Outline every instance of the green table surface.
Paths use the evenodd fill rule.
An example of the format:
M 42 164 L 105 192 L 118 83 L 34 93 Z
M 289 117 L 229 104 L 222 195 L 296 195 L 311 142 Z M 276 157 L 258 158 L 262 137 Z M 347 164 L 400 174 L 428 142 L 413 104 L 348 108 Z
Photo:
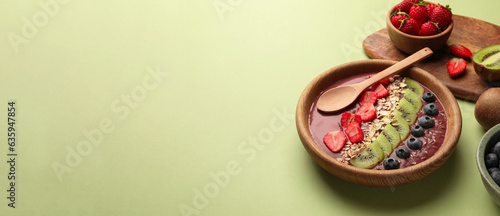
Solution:
M 425 215 L 499 215 L 500 209 L 492 201 L 483 186 L 475 163 L 475 150 L 484 131 L 474 118 L 474 102 L 457 100 L 462 112 L 463 130 L 456 150 L 449 160 L 433 174 L 417 182 L 394 188 L 373 188 L 356 185 L 334 177 L 315 164 L 301 144 L 295 126 L 295 106 L 302 91 L 313 78 L 330 67 L 355 60 L 368 59 L 362 48 L 362 40 L 372 33 L 385 27 L 384 18 L 388 8 L 398 2 L 393 0 L 311 1 L 180 0 L 112 1 L 43 0 L 33 1 L 3 1 L 0 10 L 0 101 L 2 105 L 0 131 L 0 215 Z M 441 0 L 440 4 L 450 4 L 454 13 L 479 19 L 500 25 L 500 1 L 480 0 Z M 15 147 L 11 153 L 8 144 L 8 108 L 11 101 L 15 102 Z M 11 207 L 11 183 L 15 184 L 15 208 Z M 7 161 L 14 157 L 15 165 Z

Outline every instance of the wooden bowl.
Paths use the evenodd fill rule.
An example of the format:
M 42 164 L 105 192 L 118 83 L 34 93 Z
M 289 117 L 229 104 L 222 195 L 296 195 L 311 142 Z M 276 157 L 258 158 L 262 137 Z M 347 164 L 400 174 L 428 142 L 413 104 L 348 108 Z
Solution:
M 446 43 L 451 34 L 454 25 L 453 20 L 446 29 L 442 32 L 435 35 L 427 36 L 419 36 L 407 34 L 399 30 L 391 24 L 391 15 L 394 11 L 395 6 L 389 10 L 386 19 L 386 24 L 389 36 L 391 40 L 395 47 L 404 52 L 408 54 L 412 54 L 417 51 L 425 47 L 428 47 L 435 52 L 443 47 Z
M 309 116 L 314 102 L 319 96 L 321 92 L 334 83 L 345 78 L 362 74 L 378 72 L 396 63 L 397 62 L 389 60 L 372 59 L 351 62 L 334 67 L 320 74 L 309 83 L 302 93 L 297 104 L 296 115 L 296 125 L 298 133 L 303 145 L 313 160 L 323 168 L 332 174 L 346 181 L 365 186 L 382 187 L 390 187 L 404 185 L 422 179 L 443 165 L 453 152 L 460 136 L 462 123 L 460 110 L 455 98 L 446 86 L 432 75 L 425 71 L 416 67 L 412 67 L 402 72 L 401 75 L 409 77 L 419 82 L 434 92 L 441 102 L 445 110 L 446 116 L 448 123 L 444 141 L 439 150 L 431 157 L 421 163 L 405 168 L 393 170 L 385 170 L 363 169 L 339 162 L 324 151 L 320 147 L 314 140 L 311 133 L 309 125 Z
M 496 143 L 500 141 L 500 124 L 497 124 L 486 132 L 481 139 L 477 148 L 476 157 L 476 161 L 479 172 L 484 186 L 487 191 L 495 203 L 500 206 L 500 187 L 493 180 L 488 172 L 485 164 L 485 160 L 486 150 L 490 150 Z

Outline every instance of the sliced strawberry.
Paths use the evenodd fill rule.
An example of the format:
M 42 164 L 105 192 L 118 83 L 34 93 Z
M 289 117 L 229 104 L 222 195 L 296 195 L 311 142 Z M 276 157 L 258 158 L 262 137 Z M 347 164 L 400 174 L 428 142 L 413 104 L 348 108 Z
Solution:
M 365 121 L 369 121 L 375 119 L 377 114 L 376 115 L 376 110 L 373 104 L 364 104 L 357 110 L 356 114 L 361 116 L 361 120 L 367 122 Z
M 385 86 L 386 86 L 390 83 L 390 79 L 388 78 L 386 78 L 382 80 L 378 83 L 380 83 Z M 371 78 L 373 76 L 371 75 L 367 78 Z M 375 83 L 374 86 L 377 86 Z
M 389 93 L 387 89 L 380 83 L 375 89 L 374 91 L 377 93 L 377 97 L 380 98 L 384 97 L 388 95 L 389 95 Z
M 455 56 L 461 58 L 467 58 L 471 56 L 472 56 L 472 52 L 469 49 L 462 45 L 451 45 L 450 48 L 451 53 Z
M 335 153 L 340 151 L 343 147 L 344 146 L 346 141 L 346 137 L 344 133 L 340 131 L 333 131 L 326 134 L 323 139 L 324 144 L 333 152 Z
M 347 127 L 345 130 L 345 132 L 351 143 L 356 143 L 362 141 L 364 138 L 364 134 L 359 124 L 355 122 L 351 122 Z
M 382 79 L 384 80 L 380 81 L 381 84 L 385 86 L 389 85 L 390 81 L 390 79 L 389 78 L 385 78 L 387 79 Z
M 453 58 L 449 60 L 447 64 L 447 69 L 451 77 L 455 77 L 457 75 L 461 73 L 466 69 L 467 63 L 464 59 L 460 58 Z
M 364 91 L 360 97 L 360 101 L 361 105 L 366 104 L 374 104 L 376 101 L 378 97 L 377 98 L 377 93 L 372 91 Z
M 341 119 L 341 125 L 343 128 L 347 128 L 348 125 L 352 122 L 357 122 L 359 125 L 362 121 L 361 116 L 357 115 L 353 113 L 346 112 L 342 114 Z

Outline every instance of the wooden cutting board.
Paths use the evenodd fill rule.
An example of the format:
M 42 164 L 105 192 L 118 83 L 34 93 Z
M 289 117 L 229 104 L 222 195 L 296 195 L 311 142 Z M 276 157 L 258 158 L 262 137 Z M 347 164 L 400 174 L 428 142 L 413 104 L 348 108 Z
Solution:
M 435 52 L 432 56 L 425 60 L 414 65 L 432 73 L 436 78 L 444 83 L 456 97 L 469 100 L 476 101 L 482 92 L 493 86 L 500 86 L 500 82 L 490 83 L 485 82 L 475 73 L 471 59 L 466 59 L 468 64 L 466 70 L 461 74 L 453 78 L 448 75 L 446 65 L 451 56 L 449 50 L 449 46 L 453 44 L 460 44 L 466 46 L 474 53 L 483 48 L 493 45 L 500 44 L 500 27 L 496 25 L 480 20 L 464 16 L 457 15 L 453 15 L 454 24 L 454 28 L 446 46 Z M 386 59 L 399 61 L 409 56 L 394 47 L 390 39 L 386 27 L 368 36 L 363 42 L 363 48 L 365 52 L 370 58 L 381 59 Z

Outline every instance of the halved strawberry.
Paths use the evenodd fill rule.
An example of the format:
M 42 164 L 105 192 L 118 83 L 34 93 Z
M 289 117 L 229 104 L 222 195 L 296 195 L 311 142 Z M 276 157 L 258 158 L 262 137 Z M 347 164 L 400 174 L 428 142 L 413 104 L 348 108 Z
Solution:
M 362 141 L 364 138 L 364 134 L 359 124 L 355 122 L 351 122 L 347 127 L 345 130 L 345 132 L 351 143 L 356 143 Z
M 346 137 L 344 133 L 340 131 L 333 131 L 326 134 L 323 139 L 324 144 L 333 152 L 335 153 L 340 151 L 343 147 L 344 146 L 346 141 Z
M 472 52 L 469 49 L 462 45 L 451 45 L 450 48 L 451 53 L 455 56 L 461 58 L 467 58 L 471 56 L 472 56 Z
M 358 122 L 356 123 L 360 124 L 362 120 L 360 115 L 357 115 L 353 113 L 346 112 L 342 114 L 341 119 L 341 125 L 343 128 L 347 128 L 348 125 L 352 122 Z
M 464 59 L 460 58 L 453 58 L 449 60 L 447 64 L 447 69 L 449 73 L 450 76 L 453 77 L 461 73 L 466 69 L 467 63 Z
M 365 121 L 369 121 L 375 119 L 377 114 L 376 115 L 376 110 L 373 104 L 364 104 L 357 110 L 356 114 L 361 116 L 361 120 L 367 122 Z
M 380 83 L 375 89 L 374 91 L 377 93 L 377 97 L 379 98 L 384 97 L 388 95 L 389 95 L 389 93 L 387 89 Z
M 360 101 L 361 105 L 366 104 L 374 104 L 376 101 L 378 97 L 377 98 L 377 93 L 372 91 L 365 91 L 361 94 L 360 99 Z

